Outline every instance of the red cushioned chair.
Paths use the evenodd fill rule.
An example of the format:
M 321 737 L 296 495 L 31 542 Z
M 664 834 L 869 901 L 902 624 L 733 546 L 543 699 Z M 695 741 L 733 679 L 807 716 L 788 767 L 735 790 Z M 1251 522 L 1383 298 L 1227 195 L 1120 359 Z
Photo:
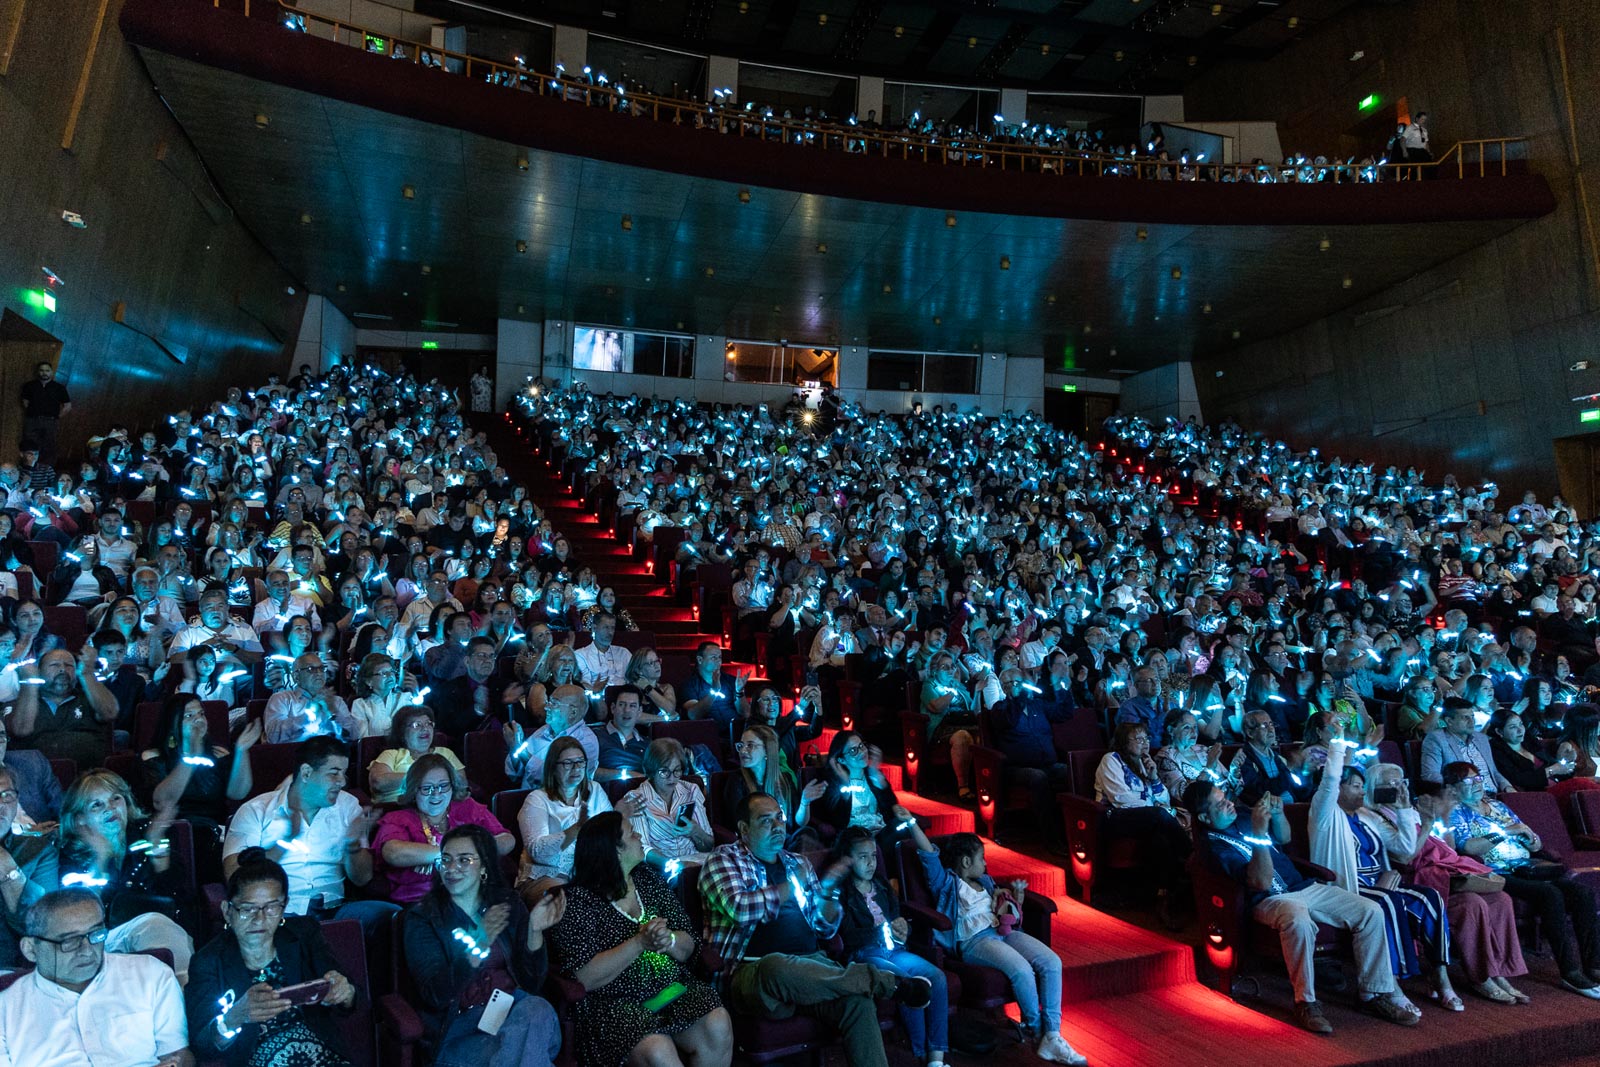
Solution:
M 490 796 L 511 788 L 514 784 L 506 773 L 504 765 L 508 750 L 504 735 L 498 730 L 479 730 L 466 733 L 463 744 L 463 751 L 459 753 L 466 768 L 467 779 L 475 791 L 481 789 L 485 795 Z
M 1096 772 L 1105 750 L 1079 750 L 1067 753 L 1074 791 L 1057 795 L 1064 827 L 1069 855 L 1068 868 L 1085 904 L 1091 904 L 1095 889 L 1103 884 L 1112 872 L 1138 869 L 1137 842 L 1129 838 L 1111 838 L 1105 833 L 1109 807 L 1094 798 Z
M 87 623 L 85 609 L 75 604 L 44 606 L 44 625 L 47 630 L 60 638 L 64 647 L 76 654 L 82 647 L 87 637 Z
M 1524 823 L 1539 835 L 1544 850 L 1567 867 L 1574 878 L 1600 891 L 1600 849 L 1581 849 L 1576 847 L 1561 813 L 1558 801 L 1550 793 L 1517 791 L 1501 795 L 1499 799 Z

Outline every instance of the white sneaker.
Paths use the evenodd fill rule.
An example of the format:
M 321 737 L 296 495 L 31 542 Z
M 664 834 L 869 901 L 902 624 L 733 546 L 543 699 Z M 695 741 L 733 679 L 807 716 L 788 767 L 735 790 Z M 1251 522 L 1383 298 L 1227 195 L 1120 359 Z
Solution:
M 1037 1055 L 1042 1059 L 1051 1062 L 1072 1065 L 1072 1067 L 1086 1067 L 1088 1061 L 1086 1057 L 1079 1053 L 1058 1033 L 1047 1033 L 1041 1039 L 1036 1050 Z

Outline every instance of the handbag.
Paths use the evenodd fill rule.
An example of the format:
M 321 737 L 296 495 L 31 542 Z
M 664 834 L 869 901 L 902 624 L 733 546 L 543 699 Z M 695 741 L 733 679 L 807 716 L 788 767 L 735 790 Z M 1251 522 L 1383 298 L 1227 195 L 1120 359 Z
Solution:
M 1492 873 L 1486 874 L 1457 874 L 1450 879 L 1450 892 L 1462 892 L 1484 894 L 1502 891 L 1505 885 L 1504 877 Z

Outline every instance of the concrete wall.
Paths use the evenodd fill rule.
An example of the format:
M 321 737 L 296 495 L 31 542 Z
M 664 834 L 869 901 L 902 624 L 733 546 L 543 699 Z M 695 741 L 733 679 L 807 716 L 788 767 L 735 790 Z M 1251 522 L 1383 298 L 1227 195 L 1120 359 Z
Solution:
M 1175 418 L 1185 420 L 1192 417 L 1199 420 L 1201 413 L 1192 364 L 1183 360 L 1128 377 L 1121 384 L 1119 410 L 1122 414 L 1138 415 L 1153 419 Z
M 1219 135 L 1227 138 L 1228 157 L 1219 161 L 1227 163 L 1246 163 L 1257 158 L 1269 161 L 1278 161 L 1284 157 L 1276 123 L 1271 121 L 1218 121 L 1198 122 L 1190 121 L 1182 124 L 1187 127 Z
M 297 368 L 303 364 L 310 364 L 320 375 L 337 363 L 348 363 L 354 360 L 358 346 L 358 332 L 352 322 L 336 307 L 322 296 L 314 294 L 309 296 L 294 351 L 293 365 Z
M 139 57 L 119 31 L 120 0 L 105 8 L 95 3 L 4 3 L 0 9 L 17 18 L 15 48 L 0 80 L 0 304 L 62 342 L 58 377 L 72 394 L 73 409 L 60 426 L 60 446 L 70 458 L 81 441 L 117 422 L 135 429 L 181 408 L 221 397 L 229 385 L 252 386 L 287 368 L 307 299 L 298 280 L 275 262 L 218 197 L 201 161 L 155 91 Z M 32 304 L 26 295 L 43 287 L 46 266 L 64 281 L 54 313 Z M 61 221 L 63 209 L 79 213 L 88 225 L 80 230 Z M 16 382 L 6 381 L 3 403 L 14 408 Z M 85 89 L 80 108 L 73 108 L 81 77 Z M 16 441 L 8 437 L 0 446 L 7 458 Z M 120 304 L 124 323 L 112 318 Z
M 433 43 L 434 29 L 444 25 L 442 20 L 417 14 L 408 0 L 297 0 L 296 7 L 307 12 L 335 19 L 371 31 L 407 40 Z M 307 29 L 315 35 L 331 37 L 331 30 L 308 21 Z
M 1201 399 L 1213 421 L 1226 416 L 1300 444 L 1317 443 L 1327 452 L 1427 468 L 1430 477 L 1496 478 L 1507 494 L 1531 488 L 1546 494 L 1557 489 L 1553 440 L 1585 432 L 1574 397 L 1600 392 L 1600 359 L 1587 371 L 1568 368 L 1600 351 L 1600 256 L 1578 194 L 1585 185 L 1590 206 L 1600 202 L 1600 188 L 1572 162 L 1600 152 L 1600 108 L 1593 103 L 1600 80 L 1600 5 L 1588 0 L 1489 5 L 1474 0 L 1415 0 L 1407 5 L 1357 5 L 1269 61 L 1224 65 L 1192 83 L 1187 98 L 1191 117 L 1277 121 L 1286 150 L 1345 155 L 1373 147 L 1355 102 L 1376 92 L 1390 118 L 1402 96 L 1412 111 L 1429 111 L 1436 153 L 1463 139 L 1526 135 L 1529 165 L 1546 176 L 1557 197 L 1557 211 L 1319 322 L 1196 366 Z M 1357 48 L 1367 53 L 1362 65 L 1348 59 Z M 1387 121 L 1375 115 L 1379 139 Z

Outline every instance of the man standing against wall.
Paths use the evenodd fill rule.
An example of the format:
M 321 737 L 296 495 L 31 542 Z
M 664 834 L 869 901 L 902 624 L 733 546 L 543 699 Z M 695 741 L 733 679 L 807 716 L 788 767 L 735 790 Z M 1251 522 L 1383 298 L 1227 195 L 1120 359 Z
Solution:
M 53 463 L 56 456 L 56 445 L 59 420 L 71 410 L 71 400 L 66 388 L 54 379 L 54 366 L 48 362 L 40 362 L 36 367 L 36 377 L 21 386 L 20 399 L 24 414 L 22 437 L 38 443 L 43 463 Z

